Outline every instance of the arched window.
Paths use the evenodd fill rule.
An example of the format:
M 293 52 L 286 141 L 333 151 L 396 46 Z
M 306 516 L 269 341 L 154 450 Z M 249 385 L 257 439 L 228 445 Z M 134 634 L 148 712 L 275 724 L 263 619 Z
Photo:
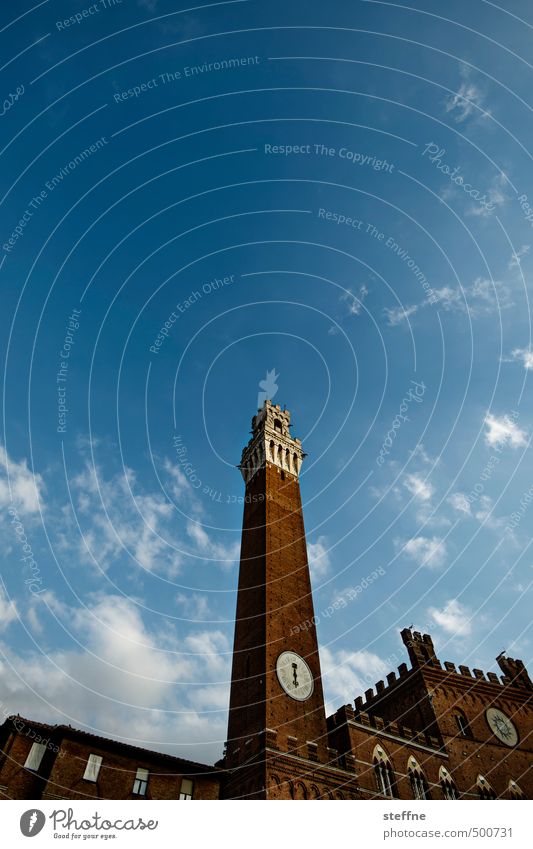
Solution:
M 468 738 L 472 738 L 472 733 L 467 719 L 464 713 L 460 710 L 456 710 L 455 715 L 455 719 L 460 735 Z
M 280 420 L 279 419 L 275 419 L 274 422 L 274 429 L 280 433 L 282 433 L 282 425 Z
M 273 461 L 274 461 L 275 458 L 274 453 L 274 442 L 272 439 L 269 444 L 269 459 Z
M 439 772 L 439 780 L 444 798 L 448 800 L 454 800 L 458 799 L 458 795 L 456 785 L 447 769 L 441 765 Z
M 378 791 L 381 795 L 391 798 L 397 797 L 394 773 L 390 760 L 388 756 L 382 747 L 378 745 L 374 750 L 373 757 L 374 769 Z
M 525 799 L 525 794 L 519 786 L 514 780 L 510 780 L 508 788 L 509 796 L 512 799 Z
M 414 799 L 425 800 L 430 799 L 428 784 L 423 771 L 414 757 L 410 757 L 408 763 L 408 774 Z
M 478 775 L 476 784 L 479 798 L 483 800 L 492 800 L 496 799 L 496 795 L 493 789 L 488 781 L 482 775 Z

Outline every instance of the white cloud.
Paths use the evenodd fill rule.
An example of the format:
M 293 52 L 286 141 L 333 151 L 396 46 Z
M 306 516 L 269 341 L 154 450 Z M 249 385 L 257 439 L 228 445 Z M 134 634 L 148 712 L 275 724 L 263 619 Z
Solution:
M 102 468 L 86 464 L 82 472 L 71 480 L 71 491 L 77 519 L 82 531 L 81 539 L 75 522 L 68 510 L 62 512 L 66 530 L 62 534 L 60 544 L 63 550 L 71 550 L 75 545 L 75 555 L 83 561 L 106 571 L 120 558 L 129 554 L 145 570 L 174 578 L 191 558 L 222 561 L 223 565 L 232 564 L 239 555 L 239 541 L 218 541 L 200 524 L 191 519 L 186 522 L 183 537 L 175 506 L 161 493 L 143 491 L 133 470 L 126 468 L 122 474 L 106 476 Z M 167 468 L 170 478 L 170 486 L 180 487 L 183 482 L 178 470 Z
M 388 321 L 389 326 L 397 326 L 403 322 L 408 321 L 409 317 L 417 312 L 419 308 L 419 305 L 410 305 L 412 306 L 389 308 L 385 308 L 384 311 Z
M 451 495 L 447 500 L 453 508 L 455 510 L 466 514 L 471 515 L 471 510 L 469 501 L 464 493 L 456 492 Z
M 191 521 L 187 523 L 187 533 L 189 537 L 195 543 L 195 549 L 200 556 L 206 559 L 220 561 L 220 565 L 225 566 L 231 566 L 238 559 L 240 551 L 240 542 L 236 541 L 220 542 L 213 539 L 199 522 Z
M 0 631 L 6 630 L 10 623 L 14 621 L 19 617 L 15 603 L 8 598 L 3 588 L 0 585 Z
M 487 202 L 487 205 L 477 202 L 473 203 L 466 211 L 466 214 L 478 217 L 487 218 L 491 216 L 496 208 L 501 207 L 508 201 L 508 180 L 507 176 L 504 172 L 500 172 L 493 177 L 485 194 Z
M 478 318 L 496 313 L 514 306 L 513 296 L 511 287 L 505 282 L 497 280 L 491 280 L 479 277 L 474 280 L 471 285 L 463 287 L 455 287 L 447 285 L 433 290 L 433 299 L 425 299 L 417 304 L 396 308 L 385 308 L 384 312 L 388 320 L 389 326 L 397 326 L 419 311 L 432 307 L 445 312 L 466 314 L 473 318 Z
M 457 92 L 447 97 L 445 101 L 445 112 L 450 113 L 457 123 L 464 123 L 467 119 L 473 115 L 480 117 L 488 117 L 491 113 L 482 107 L 483 97 L 482 92 L 478 85 L 472 80 L 471 71 L 466 65 L 461 65 L 460 72 L 462 82 Z
M 308 560 L 312 579 L 316 582 L 324 578 L 329 572 L 331 565 L 331 561 L 329 551 L 328 541 L 326 537 L 322 535 L 314 543 L 308 542 L 307 545 Z
M 515 268 L 519 268 L 521 265 L 522 259 L 529 254 L 530 250 L 530 245 L 523 244 L 517 251 L 513 253 L 509 261 L 508 267 L 510 271 Z
M 428 613 L 432 618 L 435 623 L 448 633 L 458 636 L 468 636 L 471 632 L 471 622 L 472 612 L 465 606 L 459 603 L 457 599 L 449 599 L 442 609 L 433 608 L 429 608 Z
M 411 538 L 411 539 L 403 543 L 397 540 L 395 541 L 397 548 L 402 549 L 405 554 L 420 565 L 433 569 L 439 568 L 445 561 L 447 553 L 446 544 L 443 539 L 435 536 L 430 538 L 421 536 Z
M 366 650 L 358 651 L 334 650 L 327 647 L 320 647 L 321 666 L 325 695 L 328 703 L 326 709 L 329 714 L 337 707 L 351 701 L 389 673 L 390 669 L 378 655 Z
M 8 456 L 4 446 L 0 444 L 0 507 L 5 508 L 12 504 L 20 514 L 29 515 L 39 512 L 39 501 L 43 502 L 44 484 L 42 477 L 38 474 L 33 474 L 28 467 L 26 459 L 17 462 Z
M 509 445 L 512 447 L 519 447 L 527 444 L 527 433 L 519 427 L 513 419 L 509 415 L 505 415 L 498 417 L 488 412 L 485 419 L 486 430 L 485 435 L 485 441 L 488 446 L 493 447 L 499 447 Z
M 44 721 L 67 722 L 105 736 L 118 737 L 148 748 L 176 751 L 194 760 L 212 760 L 220 755 L 226 731 L 231 655 L 230 639 L 220 630 L 184 631 L 183 625 L 176 626 L 168 621 L 149 623 L 143 616 L 142 609 L 135 601 L 116 595 L 92 597 L 82 609 L 67 606 L 47 593 L 47 603 L 72 637 L 72 646 L 47 653 L 35 652 L 17 654 L 6 643 L 0 646 L 6 660 L 0 667 L 0 687 L 5 712 L 19 712 Z M 48 616 L 47 605 L 40 595 L 41 616 Z
M 426 502 L 430 500 L 434 493 L 434 487 L 420 476 L 415 474 L 408 474 L 404 481 L 404 485 L 413 496 L 421 501 Z
M 349 315 L 356 316 L 360 314 L 365 300 L 369 292 L 368 287 L 364 284 L 360 286 L 358 294 L 354 295 L 352 291 L 348 290 L 341 296 L 340 300 L 346 303 L 348 312 Z
M 511 356 L 513 360 L 521 362 L 526 370 L 533 370 L 533 350 L 531 346 L 527 348 L 517 348 L 513 350 Z
M 188 594 L 180 593 L 176 597 L 176 602 L 185 616 L 195 620 L 201 620 L 206 619 L 210 613 L 208 595 L 193 592 Z

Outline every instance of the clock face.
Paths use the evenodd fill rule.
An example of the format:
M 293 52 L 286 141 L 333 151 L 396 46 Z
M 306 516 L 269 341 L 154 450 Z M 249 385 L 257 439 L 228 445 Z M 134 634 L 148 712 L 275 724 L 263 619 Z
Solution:
M 314 681 L 312 673 L 306 661 L 296 653 L 291 651 L 285 651 L 280 654 L 276 663 L 276 671 L 279 682 L 285 692 L 292 698 L 299 701 L 304 701 L 310 697 L 314 688 Z
M 500 741 L 509 746 L 515 746 L 518 742 L 518 733 L 512 721 L 500 710 L 496 708 L 488 708 L 485 714 L 487 722 L 491 730 Z

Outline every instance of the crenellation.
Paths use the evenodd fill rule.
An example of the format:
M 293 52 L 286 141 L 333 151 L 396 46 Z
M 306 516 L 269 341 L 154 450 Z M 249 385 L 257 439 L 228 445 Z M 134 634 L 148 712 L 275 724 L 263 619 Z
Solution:
M 471 671 L 470 670 L 468 666 L 463 665 L 459 665 L 459 670 L 461 675 L 472 677 Z

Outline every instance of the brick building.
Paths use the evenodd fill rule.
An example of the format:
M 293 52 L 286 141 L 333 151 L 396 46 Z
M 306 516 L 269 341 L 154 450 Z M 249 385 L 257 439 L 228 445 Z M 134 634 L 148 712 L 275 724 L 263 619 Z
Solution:
M 246 485 L 227 741 L 223 759 L 214 766 L 203 765 L 88 734 L 65 725 L 49 726 L 10 716 L 0 729 L 0 798 L 229 799 L 459 799 L 533 799 L 533 685 L 522 662 L 500 655 L 497 659 L 502 676 L 438 660 L 431 637 L 404 628 L 401 635 L 411 663 L 405 665 L 326 719 L 299 484 L 300 467 L 305 456 L 300 441 L 290 434 L 290 413 L 267 401 L 252 421 L 252 437 L 243 451 L 240 467 Z
M 220 775 L 214 768 L 98 736 L 63 725 L 47 725 L 16 716 L 8 718 L 0 729 L 0 798 L 55 799 L 181 799 L 215 799 L 219 797 Z

